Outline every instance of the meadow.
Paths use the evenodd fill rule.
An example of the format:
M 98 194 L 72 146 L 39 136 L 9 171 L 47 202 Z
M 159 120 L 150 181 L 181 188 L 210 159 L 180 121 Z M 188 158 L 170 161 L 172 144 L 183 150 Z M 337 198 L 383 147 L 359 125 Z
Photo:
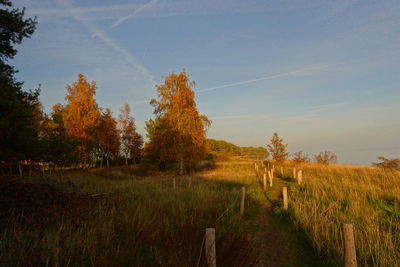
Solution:
M 174 172 L 160 172 L 150 165 L 144 166 L 115 167 L 58 173 L 46 178 L 25 179 L 17 184 L 2 183 L 3 198 L 1 202 L 10 206 L 9 210 L 1 209 L 0 266 L 206 266 L 202 247 L 206 227 L 216 227 L 217 266 L 263 266 L 263 242 L 270 242 L 269 234 L 275 234 L 274 239 L 284 235 L 283 242 L 272 243 L 269 250 L 287 249 L 283 252 L 268 251 L 284 258 L 277 258 L 275 263 L 290 257 L 287 266 L 341 266 L 343 255 L 341 228 L 343 221 L 354 224 L 358 260 L 360 266 L 398 266 L 400 262 L 399 240 L 400 214 L 399 206 L 400 176 L 399 172 L 384 171 L 372 168 L 325 166 L 314 164 L 293 165 L 289 163 L 282 166 L 283 176 L 280 172 L 280 166 L 276 166 L 276 177 L 273 187 L 263 193 L 260 179 L 263 168 L 256 177 L 253 160 L 237 159 L 217 163 L 216 168 L 178 177 Z M 280 194 L 282 186 L 289 186 L 289 209 L 283 211 Z M 246 186 L 246 208 L 244 216 L 239 215 L 240 188 Z M 303 183 L 299 186 L 293 178 L 293 166 L 303 171 Z M 271 206 L 272 219 L 262 217 L 267 204 Z M 307 254 L 319 255 L 322 261 L 306 259 Z M 298 249 L 312 245 L 312 250 L 298 253 Z M 8 194 L 8 198 L 3 195 L 12 187 L 21 188 Z M 15 197 L 20 203 L 10 203 L 10 197 Z M 256 238 L 264 230 L 264 238 Z M 268 260 L 272 257 L 268 254 L 264 257 Z M 17 195 L 25 192 L 24 198 Z
M 358 263 L 362 266 L 400 266 L 400 172 L 367 167 L 335 166 L 328 166 L 313 164 L 304 164 L 302 165 L 286 165 L 283 179 L 289 182 L 289 202 L 288 219 L 299 229 L 305 232 L 317 252 L 335 261 L 339 266 L 343 257 L 342 223 L 353 223 Z M 303 170 L 303 184 L 298 186 L 294 182 L 292 167 Z

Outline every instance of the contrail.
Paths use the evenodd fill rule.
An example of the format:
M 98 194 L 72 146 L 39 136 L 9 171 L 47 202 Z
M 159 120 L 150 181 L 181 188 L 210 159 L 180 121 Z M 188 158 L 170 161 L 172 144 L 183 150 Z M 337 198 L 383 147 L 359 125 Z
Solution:
M 138 62 L 134 55 L 124 48 L 122 47 L 113 39 L 105 32 L 99 29 L 94 25 L 88 21 L 83 18 L 80 12 L 76 9 L 72 9 L 67 3 L 71 1 L 59 0 L 58 1 L 64 8 L 70 12 L 71 16 L 87 28 L 92 34 L 92 35 L 97 37 L 101 40 L 112 49 L 117 52 L 123 55 L 127 63 L 139 71 L 148 78 L 152 85 L 156 84 L 154 77 L 150 73 L 147 69 Z
M 159 1 L 157 0 L 153 0 L 136 9 L 130 14 L 127 15 L 118 19 L 110 28 L 113 28 L 119 25 L 129 19 L 133 18 L 139 13 L 145 9 L 150 7 L 157 3 Z
M 322 65 L 317 64 L 317 66 L 313 65 L 310 67 L 308 67 L 292 71 L 278 74 L 269 76 L 267 76 L 255 79 L 248 80 L 232 83 L 227 84 L 209 88 L 198 90 L 195 92 L 199 93 L 211 91 L 219 89 L 224 88 L 242 85 L 256 82 L 265 80 L 269 80 L 278 78 L 288 76 L 305 71 L 313 69 L 318 69 L 330 66 L 329 64 L 320 66 Z

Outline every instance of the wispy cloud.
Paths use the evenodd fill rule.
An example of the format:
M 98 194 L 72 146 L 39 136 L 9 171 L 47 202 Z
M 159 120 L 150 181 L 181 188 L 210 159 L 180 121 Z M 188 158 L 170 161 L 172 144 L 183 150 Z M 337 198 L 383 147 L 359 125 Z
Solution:
M 325 68 L 332 65 L 333 64 L 313 64 L 315 65 L 310 65 L 306 67 L 292 71 L 277 74 L 258 78 L 254 79 L 236 82 L 208 88 L 204 89 L 201 89 L 196 91 L 197 93 L 201 93 L 229 87 L 239 86 L 242 85 L 267 80 L 275 79 L 288 76 L 297 75 L 307 75 L 311 73 L 313 71 Z
M 134 18 L 137 14 L 141 12 L 147 8 L 151 7 L 152 6 L 158 2 L 158 0 L 151 0 L 151 1 L 137 8 L 131 13 L 118 19 L 111 27 L 112 28 L 113 28 L 121 24 L 127 20 Z
M 69 13 L 73 18 L 79 22 L 92 33 L 93 36 L 98 38 L 104 42 L 108 46 L 116 52 L 122 55 L 127 63 L 131 66 L 136 69 L 146 77 L 151 83 L 153 85 L 156 83 L 154 78 L 146 68 L 138 62 L 134 55 L 119 44 L 105 32 L 101 30 L 84 18 L 83 13 L 79 9 L 73 8 L 73 3 L 69 0 L 57 0 L 59 4 L 63 6 Z

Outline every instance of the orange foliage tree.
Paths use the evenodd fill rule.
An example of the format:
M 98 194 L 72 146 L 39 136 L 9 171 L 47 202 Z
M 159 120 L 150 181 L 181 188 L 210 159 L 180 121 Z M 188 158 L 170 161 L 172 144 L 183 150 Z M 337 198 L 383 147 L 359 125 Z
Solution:
M 67 90 L 66 98 L 67 102 L 63 119 L 67 134 L 79 140 L 80 144 L 79 149 L 81 160 L 85 161 L 89 159 L 90 153 L 93 147 L 94 139 L 94 133 L 99 122 L 100 115 L 100 111 L 97 105 L 94 97 L 95 95 L 96 85 L 94 81 L 90 83 L 88 82 L 83 74 L 78 74 L 78 81 L 66 86 Z
M 208 150 L 207 145 L 206 134 L 207 128 L 211 125 L 211 121 L 204 115 L 200 115 L 197 109 L 195 101 L 195 95 L 192 89 L 195 85 L 195 81 L 190 81 L 187 73 L 184 71 L 178 74 L 173 73 L 166 77 L 163 84 L 156 86 L 158 99 L 152 99 L 150 103 L 155 108 L 154 112 L 158 119 L 163 120 L 163 124 L 171 131 L 174 139 L 169 149 L 176 151 L 177 159 L 179 163 L 180 174 L 184 174 L 185 164 L 192 164 L 205 156 Z M 154 142 L 154 140 L 150 140 L 153 146 L 157 146 Z

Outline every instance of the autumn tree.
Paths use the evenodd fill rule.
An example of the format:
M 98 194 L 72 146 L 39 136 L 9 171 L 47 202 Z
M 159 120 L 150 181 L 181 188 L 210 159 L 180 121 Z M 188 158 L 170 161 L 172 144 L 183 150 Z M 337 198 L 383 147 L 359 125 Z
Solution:
M 294 153 L 293 152 L 293 156 L 292 160 L 296 163 L 301 163 L 310 162 L 310 159 L 307 153 L 306 153 L 301 150 L 299 151 L 298 151 Z
M 78 74 L 78 81 L 71 84 L 72 85 L 67 85 L 67 93 L 66 97 L 67 103 L 65 109 L 65 113 L 63 118 L 64 124 L 67 134 L 79 140 L 80 144 L 79 146 L 80 158 L 85 162 L 89 159 L 90 153 L 94 145 L 94 132 L 99 123 L 100 113 L 94 97 L 95 95 L 96 85 L 94 81 L 90 83 L 88 82 L 83 74 Z
M 163 83 L 156 86 L 158 99 L 152 99 L 150 103 L 155 108 L 154 112 L 157 118 L 162 120 L 164 125 L 173 133 L 173 141 L 171 149 L 176 150 L 176 161 L 179 162 L 179 171 L 182 175 L 185 170 L 185 165 L 191 165 L 205 156 L 208 150 L 208 146 L 206 136 L 206 131 L 212 122 L 204 115 L 200 115 L 196 107 L 195 96 L 193 89 L 195 82 L 189 80 L 188 74 L 184 71 L 178 74 L 173 73 L 166 77 Z M 150 139 L 150 143 L 155 141 Z M 157 146 L 153 142 L 152 146 Z
M 278 133 L 275 132 L 270 140 L 271 143 L 267 145 L 267 149 L 273 160 L 278 163 L 283 163 L 288 158 L 289 154 L 286 150 L 287 146 L 287 144 L 283 144 L 283 139 L 279 138 Z
M 25 18 L 25 9 L 21 10 L 13 7 L 11 1 L 5 0 L 1 0 L 0 3 L 0 97 L 0 161 L 21 160 L 30 158 L 34 152 L 35 147 L 33 145 L 37 139 L 37 133 L 33 127 L 34 121 L 33 110 L 39 95 L 39 90 L 29 91 L 23 91 L 22 88 L 23 83 L 18 81 L 14 77 L 17 71 L 8 61 L 14 58 L 17 53 L 15 46 L 21 43 L 24 38 L 30 38 L 36 27 L 36 18 Z
M 170 126 L 165 119 L 161 118 L 156 118 L 145 122 L 146 137 L 151 141 L 146 144 L 144 150 L 146 155 L 151 161 L 155 163 L 163 170 L 169 165 L 175 162 L 177 158 L 177 150 L 175 150 L 175 138 L 177 134 Z
M 127 165 L 129 159 L 133 160 L 133 163 L 136 163 L 140 157 L 143 144 L 143 139 L 141 135 L 136 131 L 136 127 L 134 119 L 130 114 L 131 110 L 129 104 L 125 103 L 120 111 L 118 125 L 120 133 L 121 149 L 122 154 L 125 159 L 125 164 Z
M 315 161 L 320 164 L 327 164 L 325 165 L 331 164 L 335 164 L 337 161 L 337 156 L 335 153 L 328 151 L 323 151 L 325 152 L 321 152 L 318 154 L 314 155 Z
M 378 159 L 381 162 L 376 162 L 372 164 L 373 166 L 384 169 L 391 170 L 400 170 L 400 158 L 393 158 L 391 159 L 380 156 Z
M 109 165 L 109 161 L 118 157 L 120 145 L 119 132 L 117 128 L 117 122 L 112 116 L 111 110 L 107 107 L 104 112 L 103 111 L 101 115 L 99 124 L 96 130 L 96 134 L 99 154 L 100 154 L 100 164 L 102 168 L 103 159 L 105 158 L 108 167 Z

